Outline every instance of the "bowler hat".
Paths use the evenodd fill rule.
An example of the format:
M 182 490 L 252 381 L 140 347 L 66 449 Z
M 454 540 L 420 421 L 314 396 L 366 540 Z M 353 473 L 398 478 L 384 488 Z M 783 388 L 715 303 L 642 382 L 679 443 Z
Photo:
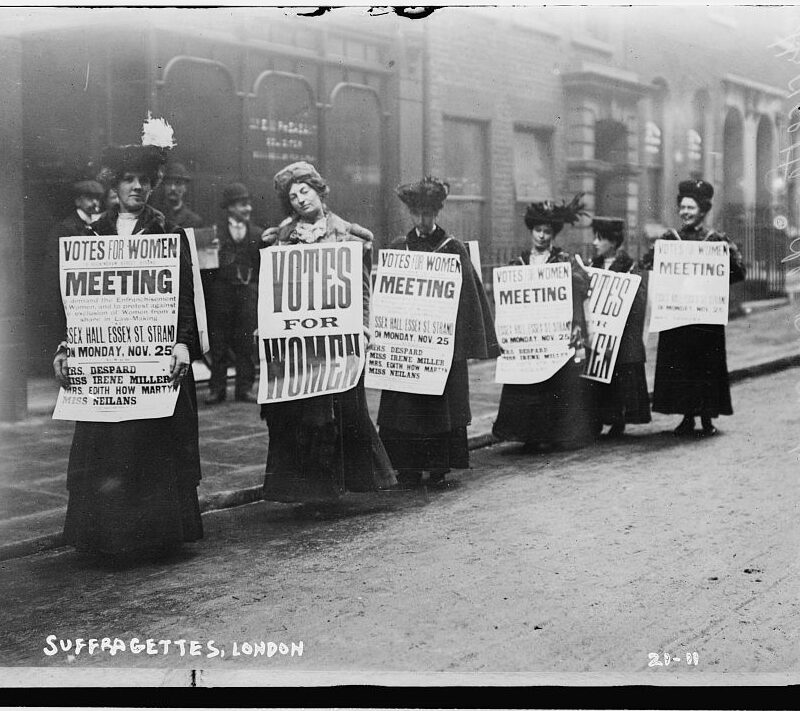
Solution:
M 187 168 L 182 163 L 174 162 L 168 165 L 165 171 L 164 179 L 181 180 L 188 182 L 192 180 L 192 177 Z
M 236 202 L 242 200 L 250 200 L 250 197 L 248 189 L 243 183 L 236 182 L 226 185 L 223 189 L 220 205 L 223 209 Z

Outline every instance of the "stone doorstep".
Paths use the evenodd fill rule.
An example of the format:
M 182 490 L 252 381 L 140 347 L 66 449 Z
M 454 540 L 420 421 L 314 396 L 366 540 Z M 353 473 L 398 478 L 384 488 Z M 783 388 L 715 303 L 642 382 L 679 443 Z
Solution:
M 200 508 L 202 513 L 254 503 L 261 500 L 261 486 L 240 489 L 200 495 Z M 54 533 L 7 544 L 0 545 L 0 561 L 33 554 L 65 546 L 62 533 Z M 786 353 L 779 357 L 764 361 L 759 361 L 731 371 L 729 376 L 732 384 L 748 378 L 777 372 L 781 370 L 800 365 L 800 353 Z M 468 436 L 468 446 L 472 450 L 488 446 L 497 442 L 491 431 L 491 420 L 488 415 L 476 417 L 476 424 L 480 430 Z

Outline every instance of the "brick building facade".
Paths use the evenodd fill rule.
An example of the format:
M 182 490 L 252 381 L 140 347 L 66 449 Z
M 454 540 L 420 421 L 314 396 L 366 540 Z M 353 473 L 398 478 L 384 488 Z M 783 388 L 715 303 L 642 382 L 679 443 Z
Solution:
M 423 32 L 424 60 L 416 75 L 423 101 L 423 167 L 450 180 L 454 190 L 443 217 L 459 236 L 480 241 L 486 264 L 501 263 L 524 244 L 526 236 L 521 216 L 527 201 L 566 197 L 583 190 L 589 212 L 626 218 L 630 251 L 637 255 L 651 238 L 675 223 L 674 197 L 680 179 L 702 176 L 714 184 L 717 198 L 710 222 L 727 231 L 743 246 L 753 277 L 749 287 L 751 298 L 780 294 L 783 285 L 779 263 L 787 240 L 772 228 L 775 217 L 785 216 L 790 227 L 798 225 L 793 184 L 779 168 L 781 147 L 788 146 L 791 103 L 786 86 L 795 74 L 793 63 L 781 57 L 781 32 L 798 25 L 800 13 L 792 8 L 592 8 L 445 9 L 428 18 Z M 587 226 L 564 231 L 562 243 L 588 256 L 592 237 Z

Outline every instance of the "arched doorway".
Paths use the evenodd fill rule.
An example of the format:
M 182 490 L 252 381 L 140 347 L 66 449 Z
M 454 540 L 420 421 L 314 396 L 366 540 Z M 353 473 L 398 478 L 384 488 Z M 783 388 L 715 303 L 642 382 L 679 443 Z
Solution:
M 327 115 L 325 176 L 332 188 L 330 203 L 332 209 L 348 221 L 355 222 L 373 231 L 379 244 L 384 231 L 382 201 L 381 138 L 382 127 L 381 110 L 377 93 L 369 86 L 341 83 L 333 89 L 330 101 L 332 107 Z
M 241 180 L 240 145 L 242 118 L 242 103 L 236 93 L 232 77 L 225 66 L 215 61 L 191 57 L 175 57 L 165 68 L 161 96 L 161 106 L 166 120 L 174 127 L 176 144 L 172 158 L 185 164 L 194 175 L 190 190 L 191 207 L 210 223 L 214 221 L 219 211 L 219 201 L 223 187 L 228 182 Z

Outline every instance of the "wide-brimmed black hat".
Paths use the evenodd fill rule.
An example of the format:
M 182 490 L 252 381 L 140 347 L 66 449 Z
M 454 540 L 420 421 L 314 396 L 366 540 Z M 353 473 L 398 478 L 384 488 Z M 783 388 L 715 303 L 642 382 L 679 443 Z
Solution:
M 601 238 L 604 238 L 619 245 L 623 242 L 624 238 L 625 223 L 624 219 L 615 217 L 608 217 L 594 216 L 591 225 L 593 231 Z
M 242 200 L 250 200 L 250 196 L 248 188 L 242 183 L 238 182 L 227 184 L 223 189 L 220 205 L 223 209 L 236 202 Z
M 167 159 L 163 149 L 153 146 L 131 145 L 123 145 L 121 146 L 109 146 L 104 149 L 101 160 L 102 165 L 101 178 L 105 180 L 112 186 L 121 180 L 124 174 L 129 172 L 145 174 L 154 188 L 160 177 L 160 169 Z
M 711 209 L 711 200 L 714 194 L 713 186 L 708 182 L 701 179 L 680 181 L 678 189 L 677 202 L 679 204 L 684 197 L 688 197 L 694 199 L 702 210 L 707 211 Z
M 560 205 L 551 201 L 535 202 L 528 205 L 524 217 L 526 227 L 531 231 L 536 225 L 547 224 L 551 225 L 555 234 L 559 232 L 565 224 L 574 225 L 583 216 L 588 216 L 581 201 L 584 193 L 580 192 L 568 204 L 564 199 Z
M 161 168 L 166 161 L 170 150 L 176 145 L 172 128 L 163 118 L 153 118 L 149 111 L 147 119 L 143 122 L 141 144 L 135 144 L 108 146 L 104 149 L 101 160 L 102 166 L 99 177 L 113 187 L 126 172 L 142 173 L 149 178 L 153 189 L 161 178 Z
M 440 212 L 450 191 L 450 184 L 432 176 L 426 176 L 422 181 L 401 185 L 396 188 L 396 193 L 400 200 L 413 212 Z

